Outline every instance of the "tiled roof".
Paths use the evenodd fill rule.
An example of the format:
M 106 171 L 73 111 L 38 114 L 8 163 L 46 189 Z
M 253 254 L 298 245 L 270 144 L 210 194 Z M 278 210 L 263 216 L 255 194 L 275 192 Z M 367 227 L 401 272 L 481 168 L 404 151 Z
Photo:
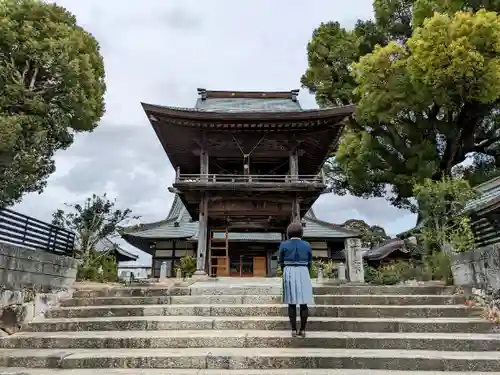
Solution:
M 134 229 L 128 227 L 125 231 L 126 235 L 135 237 L 146 238 L 183 238 L 197 240 L 198 222 L 192 220 L 178 196 L 176 195 L 167 219 L 160 222 L 139 226 Z M 304 224 L 304 238 L 345 238 L 359 236 L 357 232 L 347 229 L 339 227 L 334 227 L 330 224 L 317 219 L 312 208 L 305 216 L 303 220 Z M 229 233 L 229 239 L 232 240 L 242 241 L 246 240 L 251 241 L 281 241 L 281 235 L 278 233 L 266 232 L 262 233 L 250 232 Z
M 500 177 L 496 177 L 484 183 L 479 185 L 475 188 L 478 193 L 478 197 L 470 201 L 466 206 L 465 210 L 471 212 L 471 211 L 476 212 L 481 210 L 487 208 L 492 205 L 499 202 L 500 198 Z
M 209 111 L 218 112 L 284 112 L 303 111 L 298 101 L 294 101 L 291 99 L 274 99 L 236 98 L 212 98 L 210 99 L 198 99 L 195 107 L 197 110 L 211 112 Z

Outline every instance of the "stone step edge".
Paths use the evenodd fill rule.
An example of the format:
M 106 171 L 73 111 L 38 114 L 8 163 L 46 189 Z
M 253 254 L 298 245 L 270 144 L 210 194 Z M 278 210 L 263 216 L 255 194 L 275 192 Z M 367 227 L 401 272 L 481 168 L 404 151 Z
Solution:
M 461 372 L 439 371 L 408 371 L 386 370 L 360 370 L 338 369 L 308 369 L 306 373 L 303 369 L 253 370 L 252 369 L 236 370 L 223 370 L 217 369 L 213 370 L 193 369 L 169 369 L 168 373 L 163 369 L 137 369 L 106 369 L 105 375 L 207 375 L 491 375 L 496 373 L 488 372 Z M 0 374 L 5 375 L 95 375 L 95 369 L 40 369 L 13 367 L 0 367 Z
M 399 298 L 412 298 L 416 299 L 421 298 L 429 298 L 444 299 L 452 297 L 464 298 L 468 295 L 462 294 L 424 294 L 420 295 L 410 294 L 345 294 L 341 295 L 337 294 L 323 294 L 319 295 L 314 295 L 314 297 L 327 298 Z M 73 297 L 68 299 L 88 300 L 89 299 L 142 299 L 149 298 L 153 299 L 182 298 L 219 297 L 235 297 L 233 298 L 242 297 L 282 297 L 282 294 L 268 294 L 264 295 L 258 294 L 251 295 L 247 294 L 236 294 L 232 295 L 176 295 L 154 296 L 107 296 L 85 297 Z
M 116 321 L 204 321 L 224 320 L 239 321 L 244 320 L 249 321 L 260 321 L 264 320 L 279 321 L 288 321 L 288 317 L 282 316 L 205 316 L 183 315 L 169 315 L 157 316 L 152 315 L 148 316 L 123 316 L 101 317 L 86 317 L 64 318 L 49 318 L 39 317 L 28 324 L 63 323 L 96 322 L 103 321 L 107 322 Z M 488 321 L 480 317 L 457 317 L 407 318 L 403 317 L 393 318 L 372 317 L 368 318 L 358 317 L 309 317 L 308 321 L 329 321 L 327 322 L 340 321 L 370 323 L 392 322 L 397 323 L 490 323 L 494 328 L 495 324 Z
M 23 332 L 0 338 L 0 344 L 2 340 L 19 339 L 29 339 L 38 338 L 51 339 L 72 338 L 79 339 L 83 338 L 108 340 L 113 339 L 142 339 L 169 338 L 196 339 L 209 337 L 212 338 L 260 338 L 264 339 L 269 338 L 290 338 L 290 331 L 278 330 L 181 330 L 177 331 L 169 330 L 157 330 L 153 331 L 133 330 L 122 330 L 120 331 L 78 331 L 70 332 L 66 331 L 50 332 Z M 422 339 L 429 340 L 481 340 L 500 341 L 500 335 L 495 333 L 433 333 L 430 336 L 429 333 L 403 332 L 367 332 L 345 331 L 341 332 L 335 331 L 312 331 L 307 333 L 307 338 L 316 339 L 322 339 L 326 338 L 337 339 L 387 339 L 418 340 Z
M 147 309 L 164 308 L 168 309 L 173 308 L 186 308 L 201 307 L 205 308 L 209 307 L 226 308 L 230 308 L 275 307 L 286 307 L 286 305 L 277 303 L 269 304 L 261 304 L 257 303 L 247 304 L 227 304 L 209 303 L 207 304 L 172 304 L 128 305 L 101 305 L 79 306 L 65 306 L 56 308 L 52 310 L 87 310 L 91 309 L 95 310 L 114 309 Z M 475 311 L 475 308 L 464 305 L 466 304 L 448 305 L 340 305 L 342 304 L 332 305 L 322 304 L 320 305 L 310 305 L 311 308 L 316 307 L 326 308 L 353 309 L 372 309 L 376 308 L 383 309 L 441 309 L 445 310 L 460 309 Z
M 131 348 L 119 349 L 86 349 L 80 348 L 68 349 L 61 352 L 61 349 L 0 349 L 0 358 L 25 357 L 41 358 L 62 356 L 66 358 L 104 358 L 113 357 L 118 358 L 143 357 L 187 357 L 192 356 L 215 357 L 219 356 L 230 357 L 322 357 L 341 358 L 345 357 L 360 358 L 384 358 L 403 359 L 410 358 L 415 359 L 480 360 L 492 360 L 499 361 L 500 351 L 471 351 L 467 352 L 457 351 L 398 350 L 394 349 L 351 349 L 303 348 L 254 348 L 151 348 L 143 349 Z

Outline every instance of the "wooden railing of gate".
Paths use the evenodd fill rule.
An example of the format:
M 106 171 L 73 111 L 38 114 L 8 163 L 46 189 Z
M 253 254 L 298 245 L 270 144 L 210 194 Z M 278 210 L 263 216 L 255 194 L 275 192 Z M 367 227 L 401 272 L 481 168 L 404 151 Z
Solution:
M 325 182 L 322 175 L 300 175 L 296 176 L 286 175 L 247 175 L 225 174 L 181 174 L 181 173 L 176 176 L 176 183 L 202 182 L 203 183 L 235 183 L 246 184 L 250 183 L 265 184 L 285 184 L 289 183 L 318 184 L 324 184 Z

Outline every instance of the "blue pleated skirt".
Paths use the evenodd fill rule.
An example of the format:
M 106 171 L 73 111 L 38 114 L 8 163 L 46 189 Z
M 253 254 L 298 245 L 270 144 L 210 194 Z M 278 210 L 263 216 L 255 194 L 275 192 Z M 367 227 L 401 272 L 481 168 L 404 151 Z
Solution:
M 283 304 L 293 304 L 297 305 L 304 304 L 314 304 L 312 284 L 307 266 L 285 266 L 283 273 Z

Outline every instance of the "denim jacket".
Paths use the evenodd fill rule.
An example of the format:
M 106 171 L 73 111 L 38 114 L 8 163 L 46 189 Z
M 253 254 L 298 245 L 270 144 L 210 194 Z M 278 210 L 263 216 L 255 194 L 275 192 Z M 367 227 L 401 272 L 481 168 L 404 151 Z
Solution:
M 309 267 L 312 261 L 312 250 L 310 244 L 306 241 L 299 239 L 289 239 L 289 240 L 282 242 L 279 249 L 279 263 L 282 269 L 286 266 L 307 266 Z

